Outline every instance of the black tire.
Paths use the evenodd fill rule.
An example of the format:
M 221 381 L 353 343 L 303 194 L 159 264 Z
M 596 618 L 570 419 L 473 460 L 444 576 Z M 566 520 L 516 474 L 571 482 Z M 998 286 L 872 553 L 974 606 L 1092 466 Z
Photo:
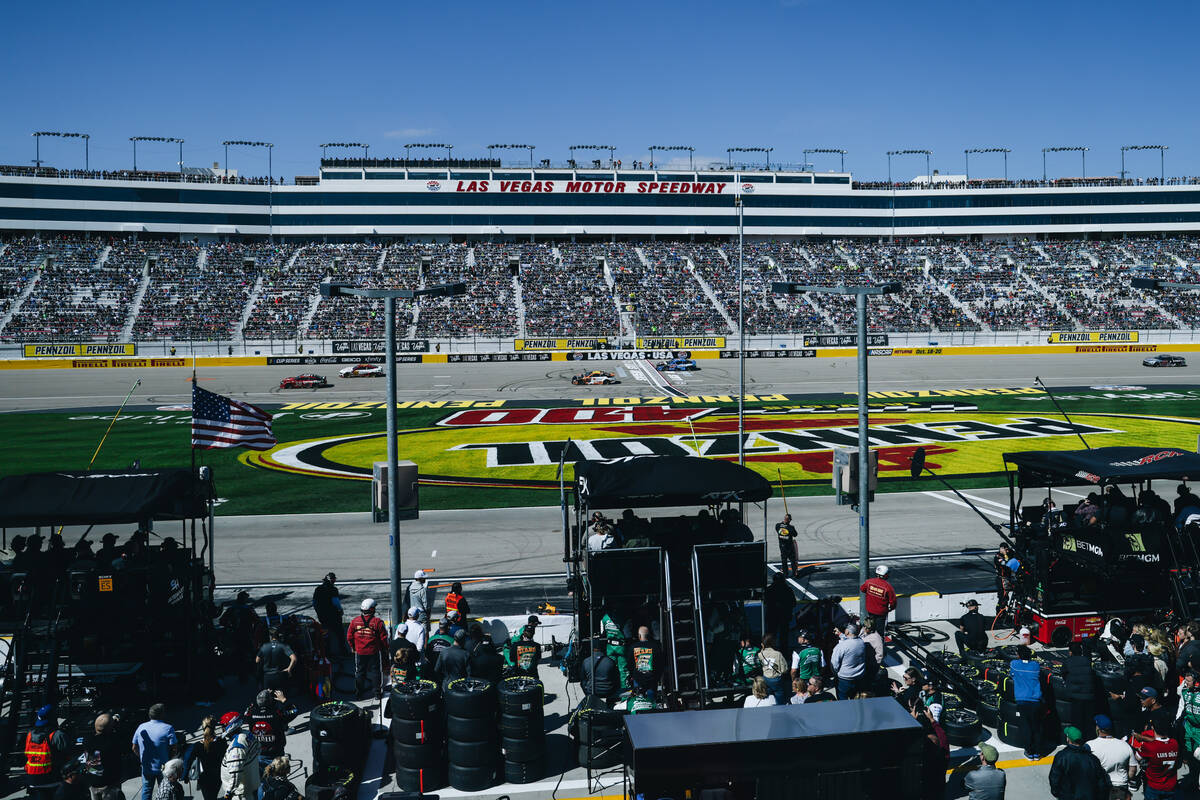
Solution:
M 403 791 L 427 793 L 444 788 L 447 784 L 447 770 L 445 764 L 423 769 L 410 769 L 405 767 L 397 766 L 395 771 L 396 783 L 398 788 Z
M 520 784 L 531 783 L 541 779 L 546 775 L 546 760 L 544 756 L 528 762 L 518 762 L 504 761 L 504 780 L 508 783 Z
M 395 742 L 393 748 L 396 765 L 412 769 L 417 769 L 435 767 L 443 762 L 440 745 L 430 744 L 410 744 Z
M 1093 671 L 1106 691 L 1117 693 L 1124 691 L 1126 684 L 1123 666 L 1111 661 L 1099 661 L 1092 664 Z
M 1054 705 L 1057 719 L 1061 725 L 1069 725 L 1073 724 L 1072 719 L 1073 708 L 1072 704 L 1069 700 L 1061 699 L 1056 699 Z
M 367 748 L 364 744 L 317 740 L 313 738 L 312 745 L 314 767 L 319 770 L 323 768 L 338 768 L 353 770 L 361 766 L 367 753 Z
M 546 746 L 544 738 L 530 739 L 516 739 L 502 738 L 501 743 L 501 754 L 506 761 L 524 763 L 532 761 L 538 758 L 544 758 L 546 753 Z
M 446 719 L 446 729 L 447 738 L 462 742 L 492 742 L 498 738 L 497 728 L 494 720 L 490 718 L 465 718 L 449 715 Z
M 489 681 L 477 678 L 460 678 L 448 683 L 443 697 L 447 714 L 462 718 L 485 718 L 496 714 L 497 700 L 495 685 Z
M 598 769 L 613 767 L 623 763 L 623 747 L 619 741 L 615 741 L 608 745 L 598 744 L 590 749 L 586 744 L 578 747 L 578 758 L 580 766 Z
M 541 713 L 544 702 L 544 686 L 539 680 L 526 676 L 515 676 L 501 681 L 497 687 L 500 713 L 513 715 L 530 714 L 536 710 Z
M 1002 721 L 997 729 L 997 735 L 1001 741 L 1007 744 L 1018 747 L 1024 747 L 1026 743 L 1022 740 L 1020 728 L 1017 724 Z
M 436 683 L 428 680 L 417 680 L 393 685 L 390 697 L 390 712 L 392 717 L 413 720 L 429 719 L 440 715 L 442 711 L 442 699 Z
M 436 743 L 444 739 L 446 731 L 446 724 L 438 718 L 433 718 L 425 720 L 413 720 L 401 718 L 393 718 L 390 723 L 390 732 L 392 741 L 410 744 Z
M 934 651 L 929 654 L 928 659 L 929 663 L 936 663 L 946 665 L 961 663 L 962 659 L 956 654 L 950 651 Z
M 1051 673 L 1048 680 L 1048 684 L 1056 699 L 1064 699 L 1066 696 L 1066 681 L 1062 676 Z
M 1014 683 L 1011 676 L 1005 675 L 1003 679 L 996 682 L 997 686 L 997 694 L 1004 699 L 1009 700 L 1015 700 L 1014 687 Z
M 463 742 L 453 739 L 449 739 L 447 745 L 447 759 L 450 764 L 467 767 L 486 767 L 494 769 L 499 759 L 499 749 L 497 743 L 493 741 L 477 742 Z
M 331 800 L 335 791 L 341 787 L 353 789 L 357 775 L 351 770 L 335 768 L 316 769 L 313 774 L 308 777 L 305 784 L 305 800 Z
M 991 728 L 995 728 L 1000 724 L 999 711 L 999 697 L 995 695 L 982 695 L 977 708 L 977 712 L 980 719 L 981 723 Z
M 953 708 L 960 708 L 964 705 L 961 696 L 952 692 L 942 692 L 942 704 L 945 709 Z
M 1019 708 L 1015 702 L 1010 700 L 1001 698 L 998 707 L 998 714 L 1000 721 L 1010 723 L 1016 725 L 1020 717 Z
M 951 744 L 967 747 L 973 746 L 979 742 L 982 726 L 978 715 L 968 710 L 960 709 L 943 710 L 940 722 Z
M 503 713 L 500 715 L 498 728 L 501 737 L 513 739 L 521 739 L 544 738 L 544 716 L 540 714 L 535 716 L 517 715 Z
M 1009 676 L 1009 671 L 1006 664 L 1002 666 L 991 663 L 981 666 L 981 675 L 983 679 L 991 681 L 999 685 L 1001 681 Z
M 314 739 L 318 738 L 330 741 L 356 741 L 362 739 L 362 711 L 351 703 L 340 701 L 330 701 L 317 706 L 310 712 L 310 730 Z
M 495 785 L 496 765 L 481 767 L 472 767 L 462 766 L 451 763 L 448 767 L 448 779 L 450 786 L 460 791 L 480 792 Z
M 949 665 L 949 669 L 956 673 L 961 677 L 969 681 L 980 679 L 981 675 L 980 670 L 976 665 L 964 663 L 964 664 Z
M 971 666 L 979 666 L 982 662 L 988 658 L 988 654 L 984 652 L 972 650 L 967 650 L 959 663 Z

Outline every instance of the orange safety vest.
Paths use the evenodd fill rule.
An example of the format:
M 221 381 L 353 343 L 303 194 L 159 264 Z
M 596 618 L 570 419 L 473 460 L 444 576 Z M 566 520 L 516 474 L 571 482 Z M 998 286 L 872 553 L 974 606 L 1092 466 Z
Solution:
M 447 612 L 454 610 L 458 610 L 458 605 L 463 596 L 459 594 L 451 592 L 446 595 L 445 600 L 445 607 Z
M 53 734 L 48 735 L 42 742 L 32 742 L 32 731 L 27 734 L 25 746 L 25 754 L 26 758 L 25 769 L 26 774 L 33 776 L 40 776 L 49 775 L 53 772 L 51 746 L 51 739 Z

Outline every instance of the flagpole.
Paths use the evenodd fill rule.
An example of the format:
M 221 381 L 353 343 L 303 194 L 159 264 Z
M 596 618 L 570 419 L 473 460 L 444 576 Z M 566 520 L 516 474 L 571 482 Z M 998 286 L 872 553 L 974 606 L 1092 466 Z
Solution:
M 141 383 L 141 378 L 138 378 L 133 385 L 111 420 L 88 465 L 87 470 L 90 471 L 102 447 L 109 435 L 118 418 L 134 392 Z
M 189 438 L 191 454 L 191 473 L 193 477 L 196 475 L 196 449 L 194 441 L 191 435 L 191 427 L 189 427 Z M 193 389 L 192 394 L 192 413 L 193 421 L 195 418 L 195 392 L 197 376 L 196 375 L 196 358 L 193 350 L 193 362 L 192 385 Z

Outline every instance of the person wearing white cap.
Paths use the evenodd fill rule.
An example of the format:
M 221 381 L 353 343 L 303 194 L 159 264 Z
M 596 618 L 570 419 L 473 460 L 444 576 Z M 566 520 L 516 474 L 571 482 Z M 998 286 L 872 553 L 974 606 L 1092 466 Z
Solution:
M 861 585 L 860 591 L 865 597 L 865 608 L 869 617 L 874 620 L 876 630 L 887 642 L 886 629 L 887 616 L 897 606 L 897 599 L 895 591 L 887 579 L 889 568 L 885 565 L 878 565 L 875 571 L 875 577 L 869 579 Z
M 361 614 L 352 620 L 347 630 L 347 642 L 354 656 L 355 668 L 356 699 L 362 699 L 368 683 L 373 681 L 376 688 L 381 691 L 385 666 L 384 662 L 388 649 L 387 645 L 388 639 L 386 629 L 382 620 L 375 615 L 376 602 L 368 597 L 360 604 Z
M 420 612 L 414 608 L 410 608 L 406 614 L 407 622 L 397 628 L 396 638 L 404 638 L 414 646 L 417 652 L 417 660 L 422 661 L 427 638 L 426 628 L 419 621 Z
M 413 580 L 406 589 L 404 606 L 410 609 L 416 609 L 419 613 L 418 620 L 427 627 L 430 617 L 429 611 L 430 605 L 430 600 L 426 574 L 424 570 L 419 569 L 414 572 Z

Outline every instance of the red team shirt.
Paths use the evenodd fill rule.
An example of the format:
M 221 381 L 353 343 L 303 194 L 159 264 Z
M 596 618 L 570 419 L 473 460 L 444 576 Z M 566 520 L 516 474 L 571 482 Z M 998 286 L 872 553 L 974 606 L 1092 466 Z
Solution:
M 1176 788 L 1179 763 L 1179 743 L 1173 738 L 1162 739 L 1156 738 L 1149 742 L 1134 742 L 1134 750 L 1142 760 L 1146 779 L 1146 786 L 1159 791 L 1172 791 Z
M 864 582 L 860 588 L 866 599 L 866 610 L 869 615 L 885 615 L 897 606 L 897 598 L 893 588 L 886 580 L 878 577 L 873 577 Z

